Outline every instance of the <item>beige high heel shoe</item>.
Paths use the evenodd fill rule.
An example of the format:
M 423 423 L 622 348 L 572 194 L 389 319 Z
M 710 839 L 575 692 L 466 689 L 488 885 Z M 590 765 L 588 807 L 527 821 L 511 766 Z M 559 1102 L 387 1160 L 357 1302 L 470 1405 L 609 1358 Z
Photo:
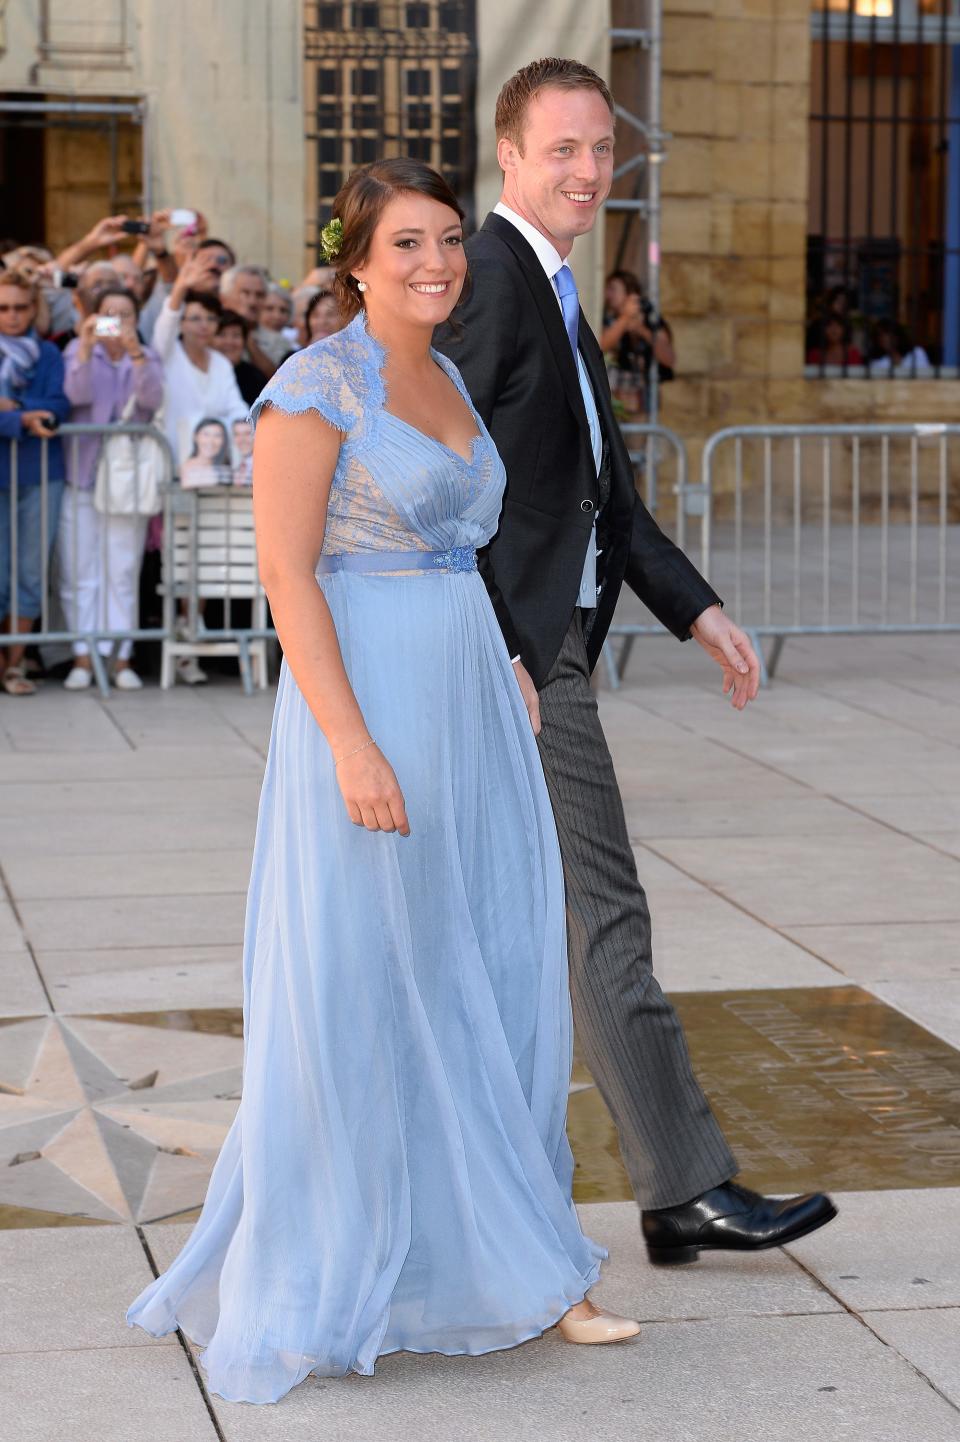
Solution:
M 558 1330 L 565 1341 L 578 1344 L 606 1344 L 629 1339 L 638 1335 L 641 1329 L 637 1321 L 597 1309 L 592 1317 L 582 1318 L 571 1317 L 569 1313 L 562 1317 L 556 1325 Z

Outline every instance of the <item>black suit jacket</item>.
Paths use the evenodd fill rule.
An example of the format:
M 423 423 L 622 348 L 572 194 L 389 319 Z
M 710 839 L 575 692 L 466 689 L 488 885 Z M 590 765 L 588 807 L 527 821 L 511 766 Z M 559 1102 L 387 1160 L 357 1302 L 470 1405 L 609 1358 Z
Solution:
M 660 530 L 636 493 L 632 466 L 614 416 L 603 356 L 581 311 L 578 342 L 595 395 L 610 466 L 610 494 L 598 516 L 598 480 L 578 375 L 556 294 L 531 246 L 507 219 L 492 213 L 466 246 L 469 263 L 468 291 L 453 320 L 438 330 L 433 344 L 456 364 L 506 466 L 507 484 L 498 532 L 478 560 L 511 655 L 519 655 L 539 687 L 555 662 L 576 606 L 585 556 L 593 524 L 597 520 L 599 599 L 587 626 L 590 667 L 596 664 L 624 579 L 666 627 L 685 640 L 697 615 L 720 599 L 687 558 Z

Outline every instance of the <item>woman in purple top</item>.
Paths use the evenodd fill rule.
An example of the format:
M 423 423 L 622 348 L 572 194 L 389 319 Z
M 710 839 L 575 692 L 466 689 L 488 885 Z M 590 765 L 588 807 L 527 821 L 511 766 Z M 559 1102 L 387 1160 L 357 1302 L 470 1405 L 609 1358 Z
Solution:
M 61 513 L 58 540 L 61 603 L 70 629 L 81 631 L 120 631 L 136 629 L 139 579 L 148 519 L 147 515 L 105 514 L 95 509 L 93 492 L 101 442 L 97 436 L 73 438 L 67 446 L 67 481 Z M 110 424 L 120 420 L 131 398 L 136 399 L 130 421 L 149 423 L 163 402 L 163 369 L 159 357 L 141 342 L 137 332 L 137 305 L 127 291 L 111 287 L 100 295 L 97 311 L 83 322 L 78 336 L 65 351 L 65 391 L 73 406 L 71 418 L 75 423 Z M 119 690 L 137 690 L 143 684 L 131 665 L 132 640 L 118 642 L 113 678 Z M 85 690 L 92 682 L 92 663 L 85 641 L 74 644 L 74 664 L 64 683 L 69 690 Z M 97 336 L 97 322 L 112 316 L 119 327 L 116 336 Z M 116 644 L 106 639 L 97 644 L 102 654 L 108 655 Z

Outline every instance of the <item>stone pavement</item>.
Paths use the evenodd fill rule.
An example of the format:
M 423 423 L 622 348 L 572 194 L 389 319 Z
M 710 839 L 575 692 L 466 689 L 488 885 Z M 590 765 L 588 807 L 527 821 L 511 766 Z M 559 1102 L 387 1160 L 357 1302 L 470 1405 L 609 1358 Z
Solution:
M 742 716 L 723 704 L 708 663 L 693 649 L 655 638 L 638 644 L 624 690 L 600 699 L 653 912 L 661 978 L 685 1017 L 698 1066 L 749 1177 L 782 1192 L 820 1180 L 836 1189 L 842 1216 L 828 1229 L 784 1251 L 658 1272 L 643 1259 L 607 1115 L 579 1066 L 570 1103 L 584 1225 L 611 1250 L 599 1298 L 645 1320 L 638 1343 L 593 1349 L 568 1347 L 555 1335 L 483 1359 L 390 1356 L 372 1379 L 310 1380 L 276 1407 L 256 1409 L 208 1398 L 190 1351 L 175 1336 L 156 1342 L 123 1326 L 124 1307 L 185 1237 L 238 1094 L 242 903 L 272 698 L 245 698 L 233 681 L 101 701 L 48 684 L 37 698 L 0 705 L 0 1366 L 0 1442 L 368 1442 L 515 1442 L 647 1442 L 960 1439 L 960 679 L 955 638 L 793 640 L 774 686 Z

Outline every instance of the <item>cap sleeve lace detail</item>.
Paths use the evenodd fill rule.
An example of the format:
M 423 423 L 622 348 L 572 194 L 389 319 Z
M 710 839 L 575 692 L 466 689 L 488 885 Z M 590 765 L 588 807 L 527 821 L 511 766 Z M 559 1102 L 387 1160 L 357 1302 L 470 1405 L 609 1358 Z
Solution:
M 313 410 L 345 436 L 345 444 L 353 449 L 362 441 L 369 440 L 383 404 L 383 389 L 378 356 L 363 328 L 355 320 L 345 329 L 296 353 L 284 362 L 263 390 L 249 412 L 254 424 L 267 404 L 289 415 L 297 415 Z

